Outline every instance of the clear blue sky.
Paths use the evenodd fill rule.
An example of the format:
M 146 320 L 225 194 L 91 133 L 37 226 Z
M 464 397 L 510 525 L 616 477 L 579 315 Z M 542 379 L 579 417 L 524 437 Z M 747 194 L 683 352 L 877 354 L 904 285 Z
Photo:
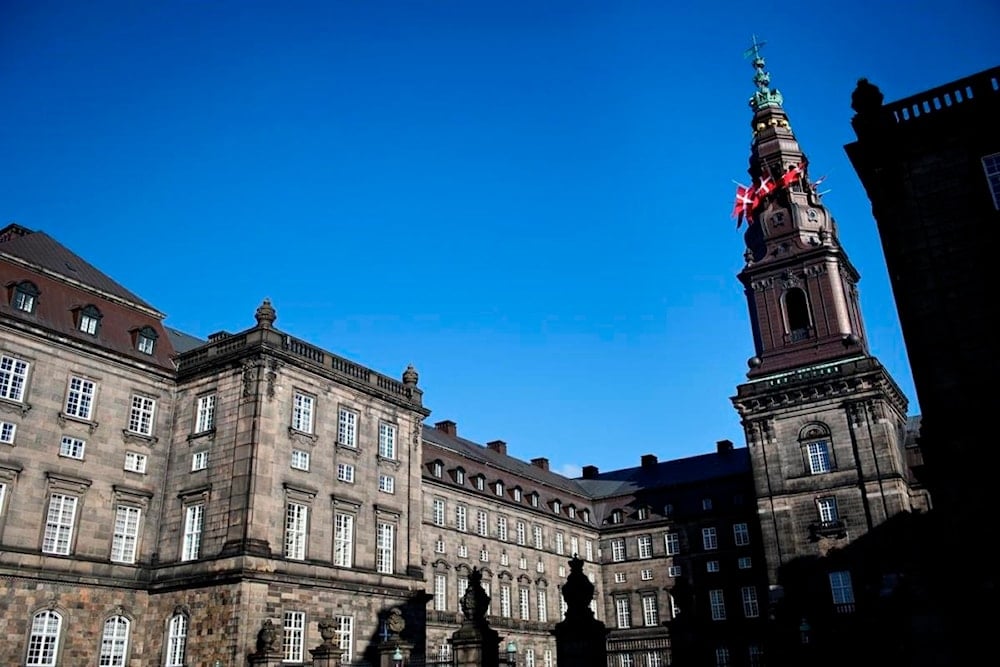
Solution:
M 858 77 L 866 76 L 894 100 L 1000 64 L 1000 4 L 991 1 L 909 2 L 704 3 L 475 0 L 279 2 L 47 2 L 7 0 L 0 5 L 0 157 L 0 219 L 45 231 L 162 310 L 168 324 L 198 336 L 250 327 L 261 298 L 272 298 L 280 329 L 396 377 L 410 362 L 418 368 L 432 422 L 452 418 L 463 435 L 479 442 L 502 438 L 518 458 L 549 457 L 553 468 L 574 474 L 586 463 L 605 469 L 637 465 L 643 453 L 672 458 L 712 451 L 718 438 L 745 444 L 730 398 L 753 352 L 746 305 L 738 280 L 744 245 L 729 216 L 735 180 L 746 181 L 753 68 L 741 55 L 756 32 L 814 176 L 828 175 L 825 201 L 838 221 L 842 242 L 862 274 L 861 298 L 872 348 L 919 411 L 870 205 L 842 149 L 852 138 L 850 96 Z

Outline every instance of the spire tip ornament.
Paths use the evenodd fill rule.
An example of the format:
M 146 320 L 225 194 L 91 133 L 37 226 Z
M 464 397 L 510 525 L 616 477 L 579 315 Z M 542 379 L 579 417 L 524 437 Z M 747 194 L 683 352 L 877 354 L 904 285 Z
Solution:
M 752 45 L 744 51 L 744 58 L 752 58 L 752 64 L 755 70 L 753 81 L 758 89 L 749 100 L 749 105 L 755 112 L 770 107 L 780 107 L 783 103 L 783 97 L 777 89 L 770 88 L 770 74 L 765 70 L 766 62 L 761 54 L 761 50 L 767 42 L 758 41 L 756 35 L 752 35 Z

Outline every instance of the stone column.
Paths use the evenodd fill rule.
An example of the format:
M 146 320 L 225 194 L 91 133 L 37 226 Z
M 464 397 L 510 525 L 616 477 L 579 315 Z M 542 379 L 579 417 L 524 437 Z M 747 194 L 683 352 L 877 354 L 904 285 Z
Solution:
M 499 667 L 499 650 L 500 638 L 498 632 L 491 628 L 486 620 L 486 612 L 490 599 L 481 585 L 482 574 L 478 568 L 473 568 L 469 578 L 469 585 L 461 601 L 464 619 L 460 628 L 452 634 L 451 642 L 455 667 Z
M 604 624 L 596 619 L 589 605 L 594 595 L 594 587 L 582 570 L 584 562 L 575 556 L 569 563 L 571 571 L 562 589 L 562 594 L 567 606 L 565 618 L 553 630 L 557 646 L 557 664 L 578 667 L 607 667 L 607 654 L 606 641 L 607 631 Z

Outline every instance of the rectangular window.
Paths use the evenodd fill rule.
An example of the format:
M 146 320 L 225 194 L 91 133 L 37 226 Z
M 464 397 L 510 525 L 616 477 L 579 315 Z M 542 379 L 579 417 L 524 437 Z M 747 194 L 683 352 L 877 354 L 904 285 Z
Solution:
M 637 537 L 637 541 L 639 558 L 644 559 L 652 558 L 652 540 L 649 535 Z
M 646 653 L 646 660 L 645 667 L 663 667 L 663 662 L 661 654 L 657 652 L 652 651 Z
M 461 532 L 467 532 L 467 508 L 462 505 L 456 505 L 456 529 Z
M 206 449 L 202 451 L 194 452 L 192 455 L 192 460 L 191 471 L 198 471 L 206 469 L 208 466 L 208 457 L 209 453 Z
M 310 456 L 309 452 L 297 449 L 293 449 L 291 453 L 290 467 L 294 469 L 305 471 L 309 471 L 310 467 Z
M 728 648 L 724 647 L 717 647 L 715 650 L 715 667 L 730 667 L 730 656 Z
M 387 459 L 396 459 L 396 425 L 380 422 L 379 425 L 379 448 L 378 455 Z
M 352 567 L 353 557 L 353 542 L 354 518 L 352 514 L 336 513 L 334 524 L 334 565 L 348 568 Z
M 811 474 L 817 474 L 826 473 L 831 471 L 831 467 L 827 442 L 822 440 L 807 444 L 807 449 L 808 461 Z
M 315 400 L 312 396 L 299 392 L 295 392 L 293 400 L 293 408 L 291 428 L 297 431 L 309 434 L 313 433 L 314 406 Z
M 199 558 L 204 514 L 204 503 L 188 505 L 185 509 L 185 522 L 181 561 L 187 561 L 195 560 Z
M 134 452 L 126 452 L 124 466 L 124 470 L 139 473 L 145 474 L 148 459 L 146 455 Z
M 987 181 L 988 186 L 993 198 L 994 205 L 997 210 L 1000 210 L 1000 152 L 982 157 L 982 162 Z
M 338 647 L 342 650 L 341 663 L 345 665 L 351 664 L 353 657 L 353 632 L 354 628 L 353 617 L 349 616 L 336 616 L 335 620 L 337 627 Z
M 358 413 L 345 408 L 340 408 L 338 419 L 338 443 L 346 447 L 357 448 L 357 435 Z
M 653 574 L 651 569 L 642 569 L 640 574 L 641 576 L 641 580 L 646 581 L 652 580 Z
M 500 555 L 500 562 L 502 566 L 509 566 L 509 557 L 506 551 L 502 551 Z
M 678 555 L 680 552 L 680 537 L 678 532 L 670 532 L 665 534 L 665 541 L 666 555 L 669 556 Z
M 620 628 L 631 628 L 631 617 L 629 601 L 627 598 L 616 598 L 615 603 L 617 627 Z
M 445 526 L 445 500 L 435 498 L 432 502 L 432 521 L 435 526 Z
M 524 570 L 528 569 L 527 568 L 527 560 L 525 556 L 520 556 L 518 561 L 518 565 L 519 569 Z
M 832 497 L 825 497 L 817 500 L 817 505 L 820 521 L 825 524 L 837 522 L 839 518 L 837 507 L 836 498 Z
M 498 516 L 497 521 L 497 536 L 499 540 L 505 542 L 508 540 L 507 521 L 506 517 Z
M 393 494 L 395 487 L 395 481 L 393 476 L 383 474 L 379 474 L 379 491 L 386 493 Z
M 65 416 L 89 421 L 92 417 L 93 404 L 96 391 L 96 382 L 75 376 L 71 376 L 69 382 L 64 410 Z
M 477 514 L 477 534 L 481 536 L 488 536 L 488 516 L 487 512 L 478 509 Z
M 705 511 L 709 511 L 713 509 L 713 502 L 711 498 L 703 498 L 702 501 L 702 509 Z
M 286 558 L 297 560 L 304 560 L 306 555 L 307 531 L 308 506 L 298 503 L 288 503 L 286 510 L 284 550 Z
M 543 532 L 541 526 L 533 526 L 533 537 L 534 547 L 537 549 L 543 549 Z
M 723 592 L 721 589 L 714 589 L 709 591 L 709 595 L 711 615 L 712 620 L 716 621 L 725 620 L 726 618 L 726 613 Z
M 460 544 L 457 551 L 459 557 L 464 558 L 468 558 L 468 547 L 464 544 Z
M 337 468 L 337 480 L 349 483 L 354 483 L 355 477 L 355 469 L 353 465 L 344 463 L 338 463 Z
M 530 620 L 529 595 L 529 590 L 522 587 L 518 589 L 519 599 L 519 618 L 522 620 Z
M 480 561 L 483 562 L 488 562 L 489 560 L 489 553 L 487 549 L 484 548 L 480 550 Z
M 543 623 L 547 622 L 547 596 L 546 589 L 542 588 L 538 588 L 536 591 L 536 600 L 538 620 L 539 622 Z
M 16 430 L 16 425 L 10 422 L 0 421 L 0 443 L 7 444 L 13 444 L 14 442 Z
M 24 394 L 29 366 L 28 362 L 6 355 L 0 355 L 0 398 L 23 403 Z
M 744 614 L 746 618 L 757 618 L 759 615 L 759 608 L 756 588 L 751 586 L 741 588 L 741 592 Z
M 137 333 L 137 347 L 138 351 L 149 355 L 153 354 L 155 339 L 149 335 L 142 332 Z
M 524 545 L 526 537 L 526 528 L 525 523 L 521 521 L 517 521 L 516 526 L 516 543 L 519 545 Z
M 379 523 L 377 529 L 376 571 L 380 573 L 391 574 L 394 572 L 394 539 L 395 525 L 387 523 Z
M 94 335 L 96 334 L 99 322 L 99 318 L 92 313 L 80 312 L 79 317 L 79 330 L 90 335 Z
M 555 547 L 557 555 L 564 555 L 564 534 L 561 532 L 557 532 L 555 538 Z
M 467 577 L 459 576 L 457 580 L 457 595 L 459 600 L 462 600 L 468 588 L 469 582 Z
M 614 572 L 614 579 L 615 583 L 626 583 L 626 574 L 623 572 Z
M 655 595 L 642 595 L 643 621 L 646 627 L 658 626 L 659 622 L 659 617 L 657 601 Z
M 145 436 L 151 436 L 153 429 L 153 421 L 156 402 L 152 399 L 144 396 L 132 395 L 128 426 L 128 430 L 134 433 Z
M 734 539 L 735 546 L 747 546 L 750 542 L 750 537 L 747 523 L 737 523 L 733 525 Z
M 304 654 L 305 612 L 287 611 L 284 613 L 282 646 L 283 662 L 303 662 Z
M 571 535 L 570 542 L 570 548 L 571 556 L 575 558 L 578 557 L 579 549 L 579 541 L 577 537 Z
M 434 578 L 434 609 L 437 611 L 445 611 L 447 608 L 446 585 L 447 579 L 446 575 L 442 573 L 435 573 Z
M 751 557 L 740 557 L 738 560 L 738 569 L 751 569 L 752 565 L 752 561 Z
M 674 578 L 680 577 L 682 574 L 682 569 L 680 565 L 674 565 L 668 567 L 667 572 L 668 576 Z
M 833 602 L 836 605 L 854 605 L 854 600 L 851 576 L 849 571 L 836 571 L 829 573 L 829 578 Z
M 594 556 L 593 549 L 593 542 L 588 539 L 585 543 L 585 559 L 588 561 L 593 561 Z
M 623 653 L 619 655 L 618 667 L 635 667 L 634 659 L 632 655 L 627 653 Z
M 52 494 L 50 497 L 43 540 L 42 551 L 46 553 L 65 555 L 70 553 L 71 540 L 75 521 L 75 514 L 78 503 L 78 498 L 61 494 Z
M 509 585 L 503 584 L 500 587 L 501 598 L 500 603 L 500 615 L 504 618 L 511 618 L 511 589 Z
M 702 528 L 702 534 L 703 548 L 706 550 L 716 550 L 718 547 L 717 533 L 715 527 Z
M 204 433 L 213 430 L 215 426 L 215 415 L 216 397 L 213 393 L 199 397 L 197 401 L 196 416 L 195 433 Z
M 445 553 L 445 544 L 443 539 L 438 538 L 435 543 L 435 552 L 441 554 Z
M 752 644 L 748 647 L 749 667 L 763 667 L 765 664 L 763 650 L 761 646 L 756 644 Z
M 127 506 L 117 506 L 116 511 L 110 559 L 114 562 L 127 563 L 134 563 L 136 559 L 137 544 L 141 513 L 140 508 Z
M 625 544 L 624 539 L 615 539 L 611 541 L 612 553 L 612 562 L 619 562 L 624 561 L 626 557 Z
M 711 560 L 706 562 L 706 568 L 707 572 L 712 573 L 716 573 L 720 571 L 720 565 L 718 560 Z
M 83 460 L 84 456 L 85 442 L 80 439 L 68 436 L 63 436 L 60 445 L 60 456 Z

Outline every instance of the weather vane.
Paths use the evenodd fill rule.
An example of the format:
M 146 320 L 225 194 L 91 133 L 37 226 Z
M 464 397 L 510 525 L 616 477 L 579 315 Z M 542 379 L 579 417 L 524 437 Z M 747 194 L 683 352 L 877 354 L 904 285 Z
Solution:
M 767 44 L 764 41 L 758 42 L 755 33 L 752 37 L 752 45 L 744 51 L 744 58 L 750 58 L 752 55 L 754 59 L 760 59 L 760 50 Z

